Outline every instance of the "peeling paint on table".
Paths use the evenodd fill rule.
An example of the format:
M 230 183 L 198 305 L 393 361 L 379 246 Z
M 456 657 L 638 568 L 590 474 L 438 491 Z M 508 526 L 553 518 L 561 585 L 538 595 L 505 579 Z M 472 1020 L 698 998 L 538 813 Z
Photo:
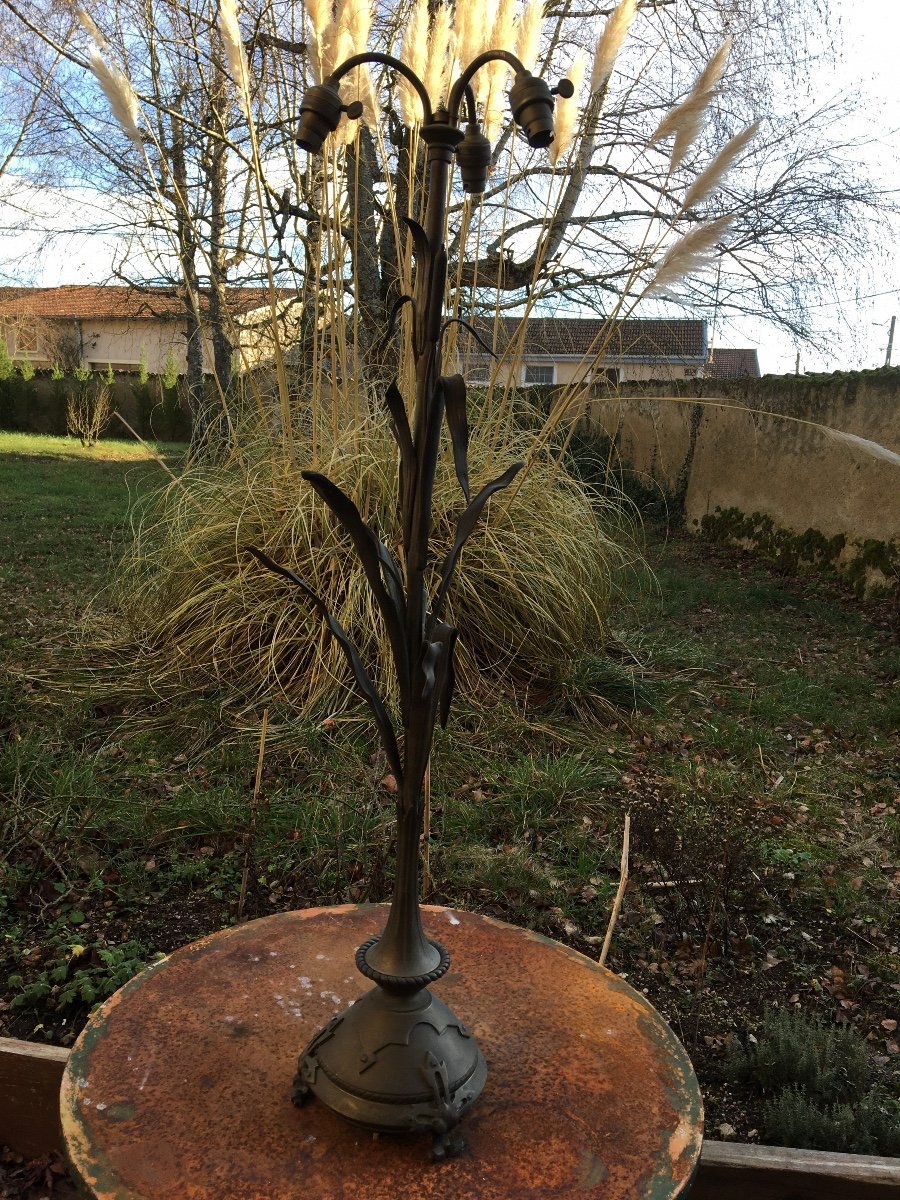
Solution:
M 488 1085 L 462 1126 L 467 1148 L 460 1157 L 435 1165 L 428 1161 L 427 1138 L 373 1137 L 314 1103 L 299 1111 L 289 1101 L 297 1055 L 314 1031 L 371 986 L 363 977 L 346 975 L 356 947 L 382 928 L 386 910 L 378 906 L 346 906 L 279 914 L 214 934 L 176 952 L 126 985 L 96 1011 L 71 1054 L 63 1082 L 62 1121 L 71 1165 L 96 1200 L 538 1200 L 669 1200 L 686 1195 L 700 1154 L 703 1108 L 690 1060 L 672 1032 L 642 996 L 598 964 L 547 939 L 483 916 L 442 908 L 423 909 L 426 931 L 449 942 L 454 966 L 435 988 L 479 1038 L 489 1066 Z

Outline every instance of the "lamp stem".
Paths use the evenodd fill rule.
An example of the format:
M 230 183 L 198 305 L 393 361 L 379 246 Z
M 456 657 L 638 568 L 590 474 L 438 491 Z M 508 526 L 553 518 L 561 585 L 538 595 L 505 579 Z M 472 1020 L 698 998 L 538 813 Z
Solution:
M 427 596 L 425 580 L 432 523 L 433 490 L 444 408 L 438 381 L 441 373 L 439 345 L 447 271 L 444 234 L 453 150 L 463 134 L 447 122 L 445 111 L 439 109 L 435 121 L 423 127 L 422 137 L 427 147 L 427 188 L 423 229 L 428 244 L 417 252 L 415 287 L 415 330 L 413 346 L 416 375 L 416 394 L 413 429 L 416 458 L 416 485 L 408 496 L 413 512 L 403 515 L 403 525 L 409 532 L 406 554 L 407 611 L 407 641 L 411 654 L 411 701 L 404 719 L 404 774 L 397 806 L 397 857 L 391 910 L 381 939 L 366 953 L 364 966 L 377 971 L 383 986 L 390 986 L 382 976 L 409 978 L 425 975 L 438 968 L 446 957 L 422 932 L 419 904 L 420 864 L 424 778 L 431 751 L 433 717 L 428 704 L 415 702 L 425 689 L 426 616 Z

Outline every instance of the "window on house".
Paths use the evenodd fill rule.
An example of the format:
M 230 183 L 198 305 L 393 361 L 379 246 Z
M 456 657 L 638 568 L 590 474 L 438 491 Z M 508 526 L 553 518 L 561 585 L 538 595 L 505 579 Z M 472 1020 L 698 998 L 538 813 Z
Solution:
M 603 384 L 613 387 L 617 386 L 620 381 L 620 369 L 617 367 L 601 367 L 594 370 L 591 377 L 592 382 Z
M 526 363 L 524 373 L 524 384 L 527 386 L 539 386 L 552 385 L 554 382 L 554 368 L 553 364 Z
M 15 336 L 16 352 L 20 354 L 36 354 L 38 350 L 38 329 L 35 322 L 23 321 L 16 326 Z
M 485 385 L 489 383 L 490 368 L 489 363 L 485 358 L 481 360 L 475 360 L 471 362 L 465 374 L 468 383 L 475 385 Z

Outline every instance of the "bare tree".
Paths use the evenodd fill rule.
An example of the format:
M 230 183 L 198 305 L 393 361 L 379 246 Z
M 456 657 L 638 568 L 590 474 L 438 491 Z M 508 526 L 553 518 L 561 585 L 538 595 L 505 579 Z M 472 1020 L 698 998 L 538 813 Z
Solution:
M 530 152 L 508 122 L 495 128 L 492 180 L 480 204 L 459 200 L 452 207 L 453 284 L 460 309 L 519 311 L 525 303 L 608 315 L 640 295 L 658 243 L 728 213 L 732 231 L 715 249 L 716 269 L 683 285 L 678 298 L 689 307 L 759 314 L 798 334 L 808 334 L 804 305 L 866 251 L 873 219 L 891 208 L 886 197 L 874 194 L 835 134 L 839 111 L 813 105 L 803 93 L 803 62 L 829 47 L 816 31 L 828 15 L 818 0 L 642 0 L 613 75 L 599 87 L 581 90 L 571 147 L 552 164 Z M 124 0 L 93 11 L 109 62 L 125 72 L 144 109 L 140 146 L 126 136 L 106 109 L 89 68 L 90 38 L 54 0 L 0 0 L 25 37 L 64 61 L 40 96 L 39 110 L 54 147 L 55 165 L 69 181 L 87 182 L 110 195 L 110 224 L 128 232 L 115 274 L 172 281 L 182 291 L 188 328 L 189 384 L 199 413 L 203 329 L 210 329 L 216 382 L 227 389 L 235 334 L 227 312 L 227 289 L 233 282 L 262 282 L 292 289 L 309 343 L 340 318 L 355 356 L 376 357 L 391 306 L 403 288 L 405 233 L 398 218 L 409 211 L 410 183 L 421 164 L 404 99 L 387 73 L 374 79 L 380 129 L 366 123 L 344 148 L 339 137 L 326 159 L 308 162 L 290 143 L 300 98 L 321 65 L 314 46 L 314 25 L 292 0 L 251 0 L 239 17 L 249 64 L 249 91 L 242 103 L 222 47 L 217 0 Z M 537 66 L 547 78 L 559 78 L 581 52 L 589 59 L 614 5 L 554 0 L 547 7 Z M 675 163 L 668 142 L 650 140 L 665 112 L 685 96 L 726 33 L 733 43 L 728 69 L 707 110 L 705 131 Z M 726 141 L 753 120 L 761 121 L 758 136 L 716 191 L 697 205 L 683 206 L 686 190 Z M 412 6 L 407 0 L 374 21 L 368 44 L 402 54 Z M 338 32 L 351 0 L 316 8 Z

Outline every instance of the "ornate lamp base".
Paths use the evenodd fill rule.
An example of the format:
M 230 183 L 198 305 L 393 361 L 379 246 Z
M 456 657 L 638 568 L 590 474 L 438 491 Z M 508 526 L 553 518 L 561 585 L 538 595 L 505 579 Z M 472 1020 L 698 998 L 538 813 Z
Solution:
M 385 982 L 373 988 L 316 1034 L 301 1055 L 293 1092 L 294 1103 L 302 1105 L 313 1096 L 342 1117 L 373 1131 L 396 1133 L 430 1132 L 433 1136 L 432 1155 L 439 1159 L 458 1152 L 463 1142 L 454 1132 L 462 1116 L 481 1093 L 488 1075 L 485 1060 L 470 1032 L 450 1008 L 417 981 L 398 986 Z M 360 948 L 359 960 L 372 942 Z

